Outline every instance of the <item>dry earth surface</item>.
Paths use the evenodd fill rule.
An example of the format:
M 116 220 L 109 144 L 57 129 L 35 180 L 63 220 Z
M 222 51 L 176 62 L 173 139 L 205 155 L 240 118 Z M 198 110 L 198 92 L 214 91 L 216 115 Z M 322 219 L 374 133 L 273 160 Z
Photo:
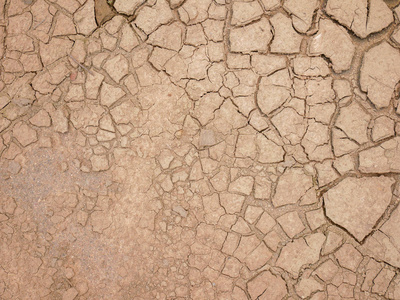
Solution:
M 400 1 L 365 0 L 98 0 L 0 0 L 0 299 L 265 299 L 400 299 Z

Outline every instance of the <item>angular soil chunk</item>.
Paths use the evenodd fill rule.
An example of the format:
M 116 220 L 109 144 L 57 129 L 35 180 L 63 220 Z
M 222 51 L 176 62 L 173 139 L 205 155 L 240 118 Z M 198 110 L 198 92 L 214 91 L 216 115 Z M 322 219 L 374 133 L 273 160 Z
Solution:
M 302 267 L 307 264 L 312 264 L 318 261 L 320 251 L 325 240 L 325 236 L 321 233 L 315 233 L 304 238 L 300 238 L 293 241 L 284 246 L 282 250 L 276 263 L 278 267 L 282 268 L 288 272 L 294 277 L 297 278 Z
M 276 192 L 272 200 L 274 207 L 277 207 L 285 205 L 292 204 L 296 203 L 313 185 L 312 177 L 305 174 L 303 170 L 299 168 L 293 168 L 285 171 L 283 175 L 279 179 L 277 187 Z
M 386 138 L 390 137 L 395 135 L 395 124 L 393 120 L 386 116 L 380 116 L 374 120 L 373 129 L 372 127 L 371 137 L 373 141 L 377 141 Z
M 290 93 L 292 82 L 288 70 L 284 69 L 273 74 L 267 77 L 263 77 L 260 82 L 259 89 L 257 96 L 257 101 L 260 108 L 263 113 L 269 114 L 273 111 L 278 108 L 290 98 L 291 92 Z
M 270 20 L 272 25 L 274 29 L 274 36 L 273 40 L 271 44 L 271 53 L 300 53 L 300 45 L 303 37 L 296 32 L 293 28 L 290 19 L 281 13 L 277 13 L 277 14 L 273 16 Z
M 233 52 L 241 52 L 262 51 L 266 51 L 270 42 L 272 39 L 272 33 L 270 24 L 266 18 L 262 18 L 261 20 L 255 23 L 248 25 L 244 27 L 232 29 L 230 33 L 230 50 Z
M 141 4 L 145 2 L 145 0 L 116 0 L 114 4 L 114 8 L 120 13 L 126 14 L 128 15 L 132 15 L 139 6 Z
M 328 0 L 326 7 L 326 12 L 340 23 L 350 29 L 359 37 L 364 38 L 374 32 L 378 32 L 390 25 L 393 21 L 393 13 L 382 0 Z
M 97 27 L 95 16 L 94 0 L 88 0 L 74 15 L 74 22 L 76 25 L 78 33 L 85 35 L 90 35 Z
M 277 55 L 270 54 L 266 55 L 259 54 L 255 54 L 251 56 L 251 64 L 257 74 L 265 76 L 269 75 L 274 72 L 278 70 L 286 68 L 286 61 L 285 57 L 284 57 Z
M 212 2 L 212 0 L 205 0 L 201 1 L 195 0 L 188 0 L 184 2 L 184 3 L 178 10 L 179 16 L 180 18 L 184 23 L 188 25 L 195 24 L 205 21 L 208 17 L 208 9 L 210 5 Z
M 299 55 L 293 59 L 293 70 L 295 74 L 302 76 L 327 76 L 330 72 L 328 65 L 328 63 L 321 57 L 313 57 L 303 56 Z
M 335 253 L 335 257 L 341 266 L 354 272 L 356 271 L 363 258 L 361 254 L 355 247 L 350 244 L 345 244 Z
M 146 6 L 142 7 L 138 13 L 138 15 L 134 22 L 136 26 L 143 30 L 147 34 L 149 34 L 159 27 L 161 24 L 166 24 L 173 19 L 173 14 L 168 4 L 165 0 L 158 0 L 154 6 L 150 7 Z
M 38 140 L 37 133 L 37 132 L 26 124 L 22 122 L 18 122 L 14 127 L 13 130 L 13 135 L 23 147 L 25 147 L 37 141 Z
M 400 53 L 398 49 L 394 48 L 386 42 L 382 42 L 382 43 L 372 48 L 365 53 L 362 64 L 360 76 L 360 85 L 362 90 L 367 93 L 369 100 L 378 108 L 388 107 L 395 87 L 400 79 Z
M 286 284 L 284 280 L 280 276 L 276 276 L 272 274 L 272 273 L 268 271 L 263 271 L 265 272 L 260 273 L 257 277 L 253 279 L 247 284 L 249 293 L 252 299 L 258 299 L 259 296 L 264 295 L 268 295 L 268 299 L 274 300 L 275 299 L 282 299 L 286 295 L 287 291 Z
M 334 130 L 333 141 L 332 141 L 334 149 L 335 154 L 339 156 L 346 153 L 350 152 L 354 150 L 361 144 L 368 142 L 368 134 L 367 136 L 368 125 L 372 117 L 364 111 L 358 103 L 352 102 L 349 106 L 341 108 L 340 112 L 335 124 L 336 128 L 341 130 Z M 348 146 L 345 142 L 351 143 Z
M 333 69 L 338 73 L 349 69 L 355 52 L 355 47 L 351 40 L 350 36 L 344 28 L 327 19 L 321 19 L 319 23 L 319 30 L 312 40 L 309 49 L 310 54 L 315 55 L 324 55 L 331 60 Z
M 291 15 L 293 26 L 298 32 L 304 33 L 309 30 L 311 26 L 314 13 L 318 8 L 318 4 L 319 4 L 317 0 L 286 0 L 284 3 L 284 7 Z
M 286 142 L 286 141 L 290 143 L 295 144 L 300 143 L 303 136 L 306 130 L 306 122 L 302 115 L 299 115 L 293 108 L 289 107 L 284 109 L 274 116 L 271 120 L 272 122 Z
M 344 228 L 359 241 L 362 241 L 372 230 L 374 226 L 386 209 L 392 198 L 392 192 L 391 187 L 394 183 L 394 179 L 382 177 L 356 178 L 347 178 L 343 180 L 336 186 L 330 189 L 324 196 L 324 200 L 326 211 L 326 215 L 334 222 Z
M 359 157 L 359 171 L 366 173 L 379 173 L 400 172 L 400 137 L 396 137 L 383 143 L 376 147 L 371 148 L 360 152 Z
M 247 2 L 236 2 L 236 1 L 233 3 L 232 10 L 233 11 L 231 23 L 233 25 L 243 25 L 248 23 L 259 18 L 263 13 L 263 10 L 261 6 L 257 1 Z
M 179 51 L 182 46 L 182 38 L 185 28 L 177 22 L 167 25 L 163 25 L 150 35 L 148 41 L 152 45 L 172 50 Z
M 399 45 L 400 45 L 400 26 L 398 26 L 391 36 L 391 39 Z
M 362 248 L 363 252 L 374 257 L 379 260 L 383 260 L 389 264 L 398 268 L 400 267 L 400 225 L 399 227 L 400 219 L 400 209 L 398 206 L 392 213 L 388 221 L 385 222 L 381 228 L 368 238 Z

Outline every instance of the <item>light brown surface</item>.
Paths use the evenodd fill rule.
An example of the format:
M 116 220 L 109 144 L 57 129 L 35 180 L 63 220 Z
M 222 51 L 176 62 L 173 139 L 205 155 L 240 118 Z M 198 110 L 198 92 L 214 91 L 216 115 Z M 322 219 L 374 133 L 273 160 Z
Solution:
M 400 35 L 400 7 L 396 1 L 368 0 L 262 0 L 244 1 L 210 0 L 104 0 L 9 0 L 0 4 L 0 299 L 314 299 L 400 299 L 400 219 L 399 194 L 400 150 Z

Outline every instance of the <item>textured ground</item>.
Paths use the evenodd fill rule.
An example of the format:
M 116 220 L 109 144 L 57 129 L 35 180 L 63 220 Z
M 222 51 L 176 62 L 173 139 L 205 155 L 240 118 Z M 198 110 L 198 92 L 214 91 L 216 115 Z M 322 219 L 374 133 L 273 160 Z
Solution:
M 77 0 L 0 0 L 0 299 L 329 299 L 400 299 L 400 8 L 397 1 L 367 0 L 230 0 L 119 0 L 111 1 Z

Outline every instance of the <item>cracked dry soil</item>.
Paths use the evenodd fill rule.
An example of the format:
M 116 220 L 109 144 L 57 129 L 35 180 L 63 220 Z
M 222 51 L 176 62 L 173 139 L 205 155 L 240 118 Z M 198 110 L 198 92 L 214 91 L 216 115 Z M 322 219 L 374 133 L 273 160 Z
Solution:
M 400 1 L 365 0 L 114 0 L 0 0 L 0 299 L 253 299 L 400 299 Z

